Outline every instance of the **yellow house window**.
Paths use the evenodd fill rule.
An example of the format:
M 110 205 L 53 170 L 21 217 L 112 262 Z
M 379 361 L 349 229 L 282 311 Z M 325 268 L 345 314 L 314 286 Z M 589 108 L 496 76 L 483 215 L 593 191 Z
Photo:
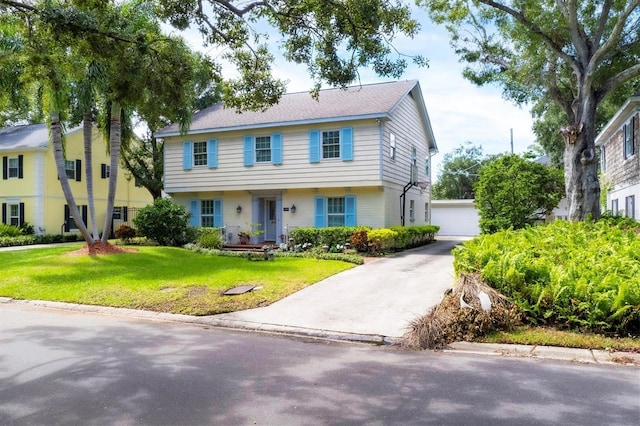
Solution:
M 17 157 L 13 158 L 9 158 L 8 161 L 8 177 L 11 178 L 17 178 L 19 175 L 19 161 Z
M 9 224 L 12 226 L 20 226 L 20 208 L 19 204 L 11 204 L 8 206 L 9 210 Z

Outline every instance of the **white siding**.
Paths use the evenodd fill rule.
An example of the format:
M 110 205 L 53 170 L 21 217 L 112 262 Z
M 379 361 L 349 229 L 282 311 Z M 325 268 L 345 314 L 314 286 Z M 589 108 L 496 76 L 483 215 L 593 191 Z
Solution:
M 411 96 L 407 96 L 393 112 L 391 120 L 385 124 L 383 134 L 383 179 L 387 182 L 402 186 L 410 182 L 411 148 L 415 146 L 417 153 L 418 180 L 430 182 L 430 176 L 425 175 L 425 158 L 429 153 L 427 143 L 427 136 L 415 101 Z M 396 136 L 396 159 L 392 160 L 390 156 L 390 132 Z
M 194 192 L 212 190 L 266 190 L 270 189 L 319 188 L 339 186 L 347 187 L 380 185 L 379 134 L 375 119 L 364 122 L 349 122 L 338 125 L 321 125 L 310 127 L 300 126 L 270 129 L 266 131 L 215 133 L 204 135 L 168 138 L 165 145 L 165 191 L 170 194 L 181 192 Z M 345 161 L 338 159 L 322 160 L 318 163 L 309 163 L 309 130 L 338 130 L 344 127 L 353 127 L 353 161 Z M 277 132 L 282 134 L 283 164 L 257 163 L 248 167 L 244 166 L 243 153 L 243 136 L 247 135 L 258 136 L 269 135 Z M 218 141 L 218 168 L 210 169 L 205 166 L 196 166 L 189 170 L 183 170 L 182 145 L 184 140 L 203 141 L 215 137 Z

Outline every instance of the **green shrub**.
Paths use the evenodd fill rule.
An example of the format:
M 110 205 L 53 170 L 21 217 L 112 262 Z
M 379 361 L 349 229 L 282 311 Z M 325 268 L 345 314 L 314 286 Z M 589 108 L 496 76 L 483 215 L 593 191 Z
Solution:
M 304 228 L 297 228 L 290 232 L 290 236 L 294 241 L 295 245 L 300 245 L 309 244 L 315 246 L 319 244 L 319 228 L 311 228 L 308 227 Z
M 640 240 L 637 227 L 626 222 L 607 219 L 602 221 L 574 223 L 565 221 L 555 221 L 548 225 L 533 227 L 516 231 L 509 230 L 481 236 L 467 242 L 454 250 L 454 266 L 457 274 L 476 272 L 480 273 L 484 281 L 504 294 L 517 304 L 528 320 L 534 324 L 547 324 L 562 328 L 623 335 L 640 336 Z
M 369 231 L 367 235 L 371 248 L 374 253 L 383 253 L 391 249 L 395 246 L 395 240 L 398 234 L 397 232 L 390 229 L 382 228 L 380 229 L 374 229 Z
M 17 237 L 23 235 L 22 230 L 18 227 L 0 223 L 0 237 Z
M 323 246 L 325 245 L 331 248 L 334 248 L 339 245 L 343 245 L 346 243 L 350 242 L 351 235 L 355 232 L 356 228 L 354 227 L 329 227 L 318 229 L 318 245 Z
M 218 228 L 210 228 L 204 227 L 198 229 L 197 245 L 204 248 L 211 249 L 220 249 L 224 245 L 224 241 L 222 237 Z
M 140 209 L 133 221 L 135 227 L 141 235 L 155 241 L 160 245 L 167 246 L 180 246 L 196 240 L 196 231 L 189 226 L 190 213 L 182 206 L 166 198 L 157 198 L 153 204 Z

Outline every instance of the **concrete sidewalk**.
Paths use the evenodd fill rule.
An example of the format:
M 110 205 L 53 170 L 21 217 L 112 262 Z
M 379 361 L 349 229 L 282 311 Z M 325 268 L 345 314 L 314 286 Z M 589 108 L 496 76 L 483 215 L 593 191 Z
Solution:
M 245 327 L 261 329 L 277 327 L 300 328 L 345 333 L 383 336 L 389 338 L 398 338 L 402 336 L 410 322 L 427 312 L 429 308 L 439 303 L 445 290 L 453 286 L 454 278 L 452 248 L 463 241 L 466 237 L 438 237 L 437 241 L 432 244 L 379 259 L 335 275 L 268 306 L 249 310 L 217 315 L 218 320 L 239 324 L 244 323 Z

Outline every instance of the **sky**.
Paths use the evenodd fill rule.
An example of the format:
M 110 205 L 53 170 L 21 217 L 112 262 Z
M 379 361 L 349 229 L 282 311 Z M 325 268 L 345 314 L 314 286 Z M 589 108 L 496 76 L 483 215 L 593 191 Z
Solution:
M 511 151 L 511 140 L 515 154 L 525 152 L 536 141 L 532 129 L 532 119 L 528 108 L 518 106 L 502 97 L 502 89 L 495 85 L 479 87 L 461 77 L 464 64 L 460 63 L 449 43 L 449 37 L 444 27 L 433 24 L 424 10 L 414 8 L 412 16 L 421 23 L 423 29 L 412 39 L 404 37 L 396 39 L 393 44 L 396 50 L 406 55 L 420 54 L 428 59 L 429 67 L 425 68 L 410 64 L 401 80 L 419 80 L 439 152 L 433 159 L 434 181 L 440 171 L 444 155 L 468 141 L 482 146 L 484 154 L 496 154 Z M 273 35 L 268 42 L 277 60 L 272 71 L 276 77 L 288 81 L 287 92 L 299 92 L 312 90 L 313 85 L 305 66 L 287 62 L 278 54 L 277 33 Z M 180 34 L 192 48 L 215 57 L 218 53 L 203 47 L 201 35 L 195 30 L 189 30 Z M 360 83 L 365 84 L 390 81 L 389 78 L 376 76 L 373 71 L 362 69 L 360 75 Z

